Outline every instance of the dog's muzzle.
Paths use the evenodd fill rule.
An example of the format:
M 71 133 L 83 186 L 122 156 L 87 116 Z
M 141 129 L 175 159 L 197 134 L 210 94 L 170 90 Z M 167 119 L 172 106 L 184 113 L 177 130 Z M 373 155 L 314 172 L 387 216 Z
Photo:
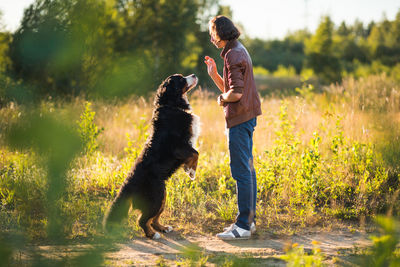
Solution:
M 183 78 L 187 79 L 186 80 L 188 86 L 185 88 L 183 93 L 185 93 L 189 91 L 194 88 L 197 84 L 198 83 L 198 79 L 196 75 L 192 74 L 190 75 L 189 75 Z

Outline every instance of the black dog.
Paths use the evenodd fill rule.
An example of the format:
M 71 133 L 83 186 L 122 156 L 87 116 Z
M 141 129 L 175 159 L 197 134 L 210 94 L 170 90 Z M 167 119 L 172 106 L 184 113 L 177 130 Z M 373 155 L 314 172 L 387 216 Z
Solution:
M 154 231 L 167 232 L 172 231 L 172 227 L 159 224 L 159 218 L 164 208 L 166 194 L 165 181 L 183 164 L 184 169 L 192 179 L 194 179 L 198 158 L 198 153 L 193 147 L 199 133 L 199 120 L 197 116 L 191 113 L 191 108 L 187 99 L 187 92 L 196 86 L 198 79 L 194 74 L 184 77 L 178 73 L 169 77 L 159 86 L 154 104 L 155 108 L 152 119 L 152 131 L 141 154 L 137 159 L 132 170 L 124 182 L 118 194 L 114 200 L 105 218 L 104 225 L 108 231 L 112 230 L 114 225 L 120 223 L 123 218 L 127 217 L 130 206 L 136 209 L 141 210 L 142 214 L 139 220 L 139 224 L 143 229 L 147 237 L 155 239 L 160 238 L 160 234 Z

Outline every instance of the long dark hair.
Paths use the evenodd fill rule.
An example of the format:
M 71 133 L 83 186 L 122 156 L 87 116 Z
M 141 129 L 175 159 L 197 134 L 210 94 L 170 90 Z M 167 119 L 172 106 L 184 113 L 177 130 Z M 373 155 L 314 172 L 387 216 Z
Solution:
M 211 31 L 212 31 L 217 34 L 218 37 L 222 40 L 229 40 L 227 41 L 238 39 L 241 33 L 240 32 L 230 19 L 222 15 L 219 15 L 210 20 L 209 24 L 211 27 L 210 26 Z

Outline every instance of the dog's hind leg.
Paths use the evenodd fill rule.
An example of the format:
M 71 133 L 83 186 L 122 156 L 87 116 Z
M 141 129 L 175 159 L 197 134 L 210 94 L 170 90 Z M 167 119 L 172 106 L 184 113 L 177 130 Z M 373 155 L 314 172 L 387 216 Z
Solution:
M 152 225 L 154 229 L 161 232 L 168 233 L 172 231 L 174 229 L 170 226 L 164 226 L 160 224 L 159 220 L 160 216 L 164 209 L 166 197 L 166 193 L 164 191 L 164 198 L 163 198 L 161 206 L 159 211 L 155 217 L 154 217 L 152 221 Z
M 148 210 L 142 210 L 142 214 L 139 220 L 139 224 L 142 229 L 144 230 L 146 237 L 154 239 L 158 239 L 161 237 L 160 234 L 155 231 L 154 230 L 152 226 L 153 219 L 156 215 L 157 213 L 158 212 L 153 210 L 155 209 L 150 209 Z

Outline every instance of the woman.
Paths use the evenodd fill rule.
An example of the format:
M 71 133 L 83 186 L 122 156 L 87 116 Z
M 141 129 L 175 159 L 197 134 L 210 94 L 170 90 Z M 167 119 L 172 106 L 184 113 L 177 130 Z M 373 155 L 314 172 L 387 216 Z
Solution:
M 235 223 L 216 236 L 222 239 L 245 239 L 250 238 L 251 233 L 255 231 L 256 198 L 257 190 L 256 175 L 253 164 L 252 148 L 253 144 L 253 132 L 256 125 L 256 117 L 261 114 L 261 108 L 260 99 L 255 84 L 251 59 L 245 47 L 237 40 L 240 35 L 239 31 L 235 26 L 230 19 L 224 16 L 217 16 L 210 20 L 209 25 L 209 32 L 211 37 L 211 41 L 218 49 L 222 49 L 221 56 L 224 60 L 223 77 L 218 74 L 214 59 L 207 56 L 205 57 L 208 73 L 221 92 L 217 100 L 218 104 L 224 108 L 226 123 L 229 132 L 228 139 L 230 158 L 230 165 L 232 177 L 236 180 L 237 188 L 238 214 Z

